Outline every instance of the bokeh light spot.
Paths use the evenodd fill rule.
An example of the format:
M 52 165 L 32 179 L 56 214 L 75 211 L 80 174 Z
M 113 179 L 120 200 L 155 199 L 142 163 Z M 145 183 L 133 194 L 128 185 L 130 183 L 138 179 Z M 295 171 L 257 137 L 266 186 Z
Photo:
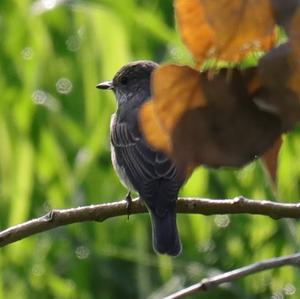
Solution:
M 72 83 L 69 79 L 65 78 L 60 78 L 56 83 L 56 88 L 58 92 L 62 94 L 66 94 L 70 93 L 73 87 Z
M 84 259 L 88 258 L 90 254 L 90 250 L 86 247 L 84 246 L 80 246 L 76 248 L 75 253 L 78 259 Z

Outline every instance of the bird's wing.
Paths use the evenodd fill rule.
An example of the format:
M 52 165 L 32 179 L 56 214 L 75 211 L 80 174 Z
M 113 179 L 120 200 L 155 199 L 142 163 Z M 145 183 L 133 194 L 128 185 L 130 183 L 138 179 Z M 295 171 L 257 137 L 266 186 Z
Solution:
M 183 179 L 179 178 L 177 172 L 176 168 L 172 161 L 162 153 L 153 150 L 146 142 L 139 130 L 137 126 L 129 129 L 128 125 L 124 122 L 118 123 L 114 121 L 111 127 L 111 142 L 114 149 L 114 155 L 120 169 L 124 170 L 132 186 L 139 192 L 150 212 L 152 222 L 153 234 L 153 245 L 156 251 L 160 253 L 165 253 L 176 256 L 181 252 L 181 246 L 176 223 L 176 202 L 179 189 L 183 183 Z
M 140 192 L 141 188 L 146 185 L 161 178 L 177 181 L 177 172 L 174 163 L 162 153 L 154 150 L 148 145 L 138 129 L 129 130 L 127 123 L 116 123 L 115 121 L 111 128 L 111 142 L 114 147 L 115 155 L 118 164 L 123 167 L 134 188 Z

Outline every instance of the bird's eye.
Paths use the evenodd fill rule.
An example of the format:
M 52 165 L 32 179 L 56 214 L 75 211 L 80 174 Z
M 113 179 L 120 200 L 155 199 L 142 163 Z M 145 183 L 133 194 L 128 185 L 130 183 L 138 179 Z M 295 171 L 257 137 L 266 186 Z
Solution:
M 128 82 L 128 77 L 122 77 L 120 80 L 120 82 L 122 85 L 126 85 Z

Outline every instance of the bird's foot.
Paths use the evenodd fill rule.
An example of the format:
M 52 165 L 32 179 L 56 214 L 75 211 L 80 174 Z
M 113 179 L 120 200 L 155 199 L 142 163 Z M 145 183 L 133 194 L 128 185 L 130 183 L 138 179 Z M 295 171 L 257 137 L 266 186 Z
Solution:
M 128 219 L 129 221 L 129 217 L 131 213 L 131 209 L 132 201 L 131 193 L 129 190 L 128 194 L 127 194 L 125 199 L 127 203 L 127 211 Z

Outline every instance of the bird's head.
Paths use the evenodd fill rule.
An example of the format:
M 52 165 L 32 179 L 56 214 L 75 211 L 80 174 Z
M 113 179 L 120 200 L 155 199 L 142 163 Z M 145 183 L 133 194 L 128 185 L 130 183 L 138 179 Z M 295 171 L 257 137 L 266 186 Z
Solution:
M 99 89 L 106 89 L 113 90 L 115 94 L 117 99 L 118 105 L 135 99 L 139 100 L 136 102 L 142 102 L 149 98 L 151 94 L 150 89 L 150 82 L 151 74 L 154 69 L 158 67 L 157 63 L 150 61 L 145 60 L 141 61 L 137 61 L 129 63 L 124 66 L 117 72 L 112 81 L 106 81 L 101 83 L 96 86 Z

